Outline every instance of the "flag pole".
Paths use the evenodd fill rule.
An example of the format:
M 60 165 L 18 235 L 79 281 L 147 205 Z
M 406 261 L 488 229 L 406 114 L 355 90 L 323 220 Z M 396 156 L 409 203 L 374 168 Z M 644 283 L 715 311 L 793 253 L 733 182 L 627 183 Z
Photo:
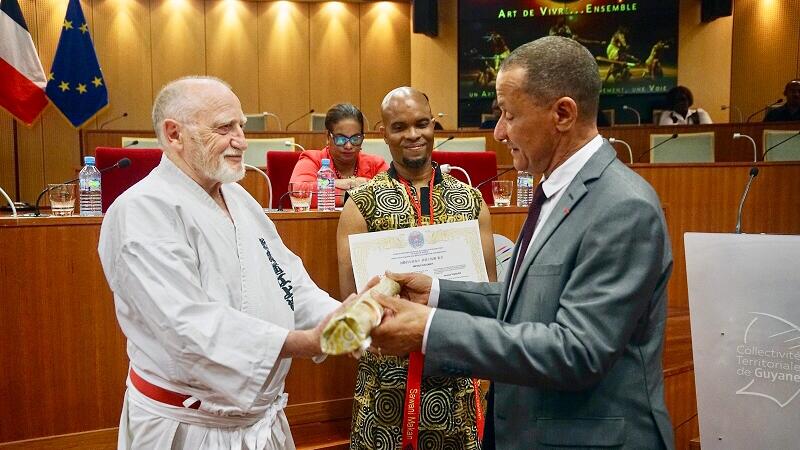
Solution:
M 13 148 L 12 152 L 14 160 L 14 182 L 15 190 L 14 201 L 21 201 L 20 192 L 19 162 L 18 139 L 18 129 L 17 120 L 12 117 L 12 134 Z

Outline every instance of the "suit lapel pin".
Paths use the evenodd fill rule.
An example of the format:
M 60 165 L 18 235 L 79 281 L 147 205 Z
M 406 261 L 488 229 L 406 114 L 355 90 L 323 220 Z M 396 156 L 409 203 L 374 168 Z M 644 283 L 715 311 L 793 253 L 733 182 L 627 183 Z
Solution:
M 567 207 L 566 206 L 563 210 L 563 214 L 566 215 L 568 215 L 570 211 L 571 210 Z

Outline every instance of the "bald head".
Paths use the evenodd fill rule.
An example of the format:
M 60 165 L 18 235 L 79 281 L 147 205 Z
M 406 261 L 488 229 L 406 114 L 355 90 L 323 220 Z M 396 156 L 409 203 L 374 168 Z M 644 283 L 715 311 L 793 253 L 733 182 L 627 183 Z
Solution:
M 152 121 L 160 146 L 166 151 L 167 147 L 163 129 L 164 120 L 171 119 L 183 123 L 195 123 L 198 117 L 211 108 L 223 98 L 229 95 L 234 95 L 229 85 L 218 78 L 206 76 L 191 76 L 174 80 L 163 87 L 155 99 L 152 114 Z
M 418 171 L 423 172 L 430 169 L 430 160 L 433 144 L 433 135 L 434 123 L 428 99 L 424 93 L 412 87 L 400 87 L 391 91 L 386 95 L 381 104 L 382 126 L 385 141 L 389 147 L 396 168 L 401 171 L 401 175 L 406 176 Z

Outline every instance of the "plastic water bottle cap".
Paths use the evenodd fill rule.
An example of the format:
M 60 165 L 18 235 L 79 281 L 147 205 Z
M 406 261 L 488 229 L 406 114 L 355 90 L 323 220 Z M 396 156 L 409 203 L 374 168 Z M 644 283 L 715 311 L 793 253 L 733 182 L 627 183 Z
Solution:
M 323 158 L 321 161 L 322 166 L 325 167 L 329 167 L 330 165 L 330 160 L 327 158 Z
M 84 164 L 94 166 L 95 164 L 95 157 L 93 156 L 85 156 L 84 159 Z

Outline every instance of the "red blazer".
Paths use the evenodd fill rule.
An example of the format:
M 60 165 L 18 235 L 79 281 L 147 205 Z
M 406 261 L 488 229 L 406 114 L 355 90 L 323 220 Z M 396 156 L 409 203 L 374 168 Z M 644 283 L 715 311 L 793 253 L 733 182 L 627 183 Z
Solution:
M 291 176 L 290 182 L 316 181 L 317 173 L 321 167 L 321 160 L 325 158 L 333 160 L 330 154 L 329 148 L 327 146 L 321 150 L 307 150 L 302 152 Z M 369 179 L 373 178 L 378 173 L 388 170 L 389 167 L 382 157 L 375 155 L 365 153 L 360 150 L 358 157 L 356 177 L 363 177 Z M 336 188 L 336 206 L 343 206 L 345 190 Z M 316 195 L 313 195 L 311 208 L 316 208 Z

